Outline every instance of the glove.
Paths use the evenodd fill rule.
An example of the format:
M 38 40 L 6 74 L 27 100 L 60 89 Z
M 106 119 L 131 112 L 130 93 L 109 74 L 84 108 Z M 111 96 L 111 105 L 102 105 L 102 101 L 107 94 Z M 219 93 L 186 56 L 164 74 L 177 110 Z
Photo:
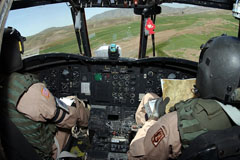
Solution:
M 165 114 L 166 105 L 167 105 L 170 99 L 169 97 L 166 97 L 164 100 L 161 98 L 154 99 L 149 101 L 144 106 L 146 114 L 146 120 L 151 119 L 157 120 L 158 119 Z

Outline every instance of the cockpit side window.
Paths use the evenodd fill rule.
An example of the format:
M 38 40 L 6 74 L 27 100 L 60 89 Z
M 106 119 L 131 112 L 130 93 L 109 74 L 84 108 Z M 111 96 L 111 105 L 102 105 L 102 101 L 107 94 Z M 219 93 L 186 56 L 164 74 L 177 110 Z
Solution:
M 69 53 L 78 54 L 79 52 L 76 38 L 75 33 L 73 27 L 73 23 L 70 8 L 67 3 L 62 3 L 58 4 L 46 5 L 28 8 L 13 10 L 10 11 L 5 27 L 11 26 L 15 28 L 21 32 L 23 36 L 27 39 L 24 44 L 25 48 L 25 52 L 23 58 L 35 55 L 50 53 Z

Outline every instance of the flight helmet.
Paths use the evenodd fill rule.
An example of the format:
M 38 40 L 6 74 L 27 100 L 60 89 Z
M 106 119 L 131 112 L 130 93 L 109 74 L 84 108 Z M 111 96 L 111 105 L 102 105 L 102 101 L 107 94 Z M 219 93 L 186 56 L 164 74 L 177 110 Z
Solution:
M 27 39 L 26 38 L 21 36 L 21 35 L 16 29 L 9 27 L 7 28 L 5 28 L 3 36 L 1 53 L 0 56 L 0 72 L 3 73 L 11 73 L 19 70 L 23 67 L 23 63 L 21 58 L 21 54 L 23 54 L 24 50 L 23 42 Z
M 201 98 L 207 98 L 216 99 L 224 103 L 230 103 L 234 101 L 234 96 L 235 92 L 240 86 L 240 39 L 230 36 L 222 35 L 222 36 L 211 38 L 206 44 L 202 45 L 201 52 L 199 60 L 197 76 L 196 83 L 196 87 Z

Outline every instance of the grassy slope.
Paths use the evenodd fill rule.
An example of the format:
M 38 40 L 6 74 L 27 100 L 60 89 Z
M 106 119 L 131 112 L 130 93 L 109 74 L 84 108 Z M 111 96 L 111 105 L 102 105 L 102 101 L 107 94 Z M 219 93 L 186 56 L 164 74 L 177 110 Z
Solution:
M 184 52 L 176 52 L 177 50 L 185 48 L 186 50 L 187 48 L 199 50 L 199 47 L 210 38 L 213 37 L 218 36 L 224 33 L 225 34 L 229 35 L 236 36 L 237 34 L 238 29 L 237 28 L 238 22 L 231 16 L 231 12 L 217 12 L 215 13 L 212 12 L 208 13 L 204 13 L 189 15 L 182 16 L 162 17 L 158 19 L 157 24 L 159 27 L 155 30 L 157 31 L 161 31 L 169 29 L 175 29 L 179 32 L 184 29 L 187 28 L 192 27 L 203 26 L 205 22 L 210 21 L 215 19 L 219 19 L 220 24 L 213 24 L 208 28 L 205 29 L 207 30 L 211 30 L 207 32 L 202 32 L 195 34 L 190 34 L 192 33 L 187 34 L 177 35 L 170 39 L 156 45 L 156 51 L 158 56 L 172 56 L 184 58 Z M 152 49 L 148 49 L 146 53 L 150 54 L 152 53 Z M 170 25 L 165 25 L 161 27 L 161 24 L 168 24 Z M 171 24 L 171 22 L 175 22 L 174 21 L 178 24 Z M 221 23 L 221 22 L 221 21 L 225 23 Z M 198 55 L 195 56 L 198 57 Z
M 220 35 L 223 33 L 230 35 L 237 35 L 237 21 L 231 16 L 231 12 L 221 11 L 216 12 L 212 12 L 191 14 L 185 14 L 177 16 L 158 16 L 156 23 L 156 27 L 155 32 L 158 33 L 165 31 L 172 30 L 176 31 L 176 34 L 164 41 L 156 43 L 156 52 L 158 56 L 170 56 L 186 58 L 184 55 L 186 49 L 190 49 L 199 50 L 199 46 L 211 37 Z M 121 41 L 126 41 L 132 37 L 138 36 L 139 34 L 140 21 L 132 21 L 126 22 L 126 21 L 122 24 L 118 23 L 117 25 L 110 24 L 103 28 L 104 27 L 89 28 L 89 35 L 94 35 L 90 37 L 90 42 L 92 50 L 95 49 L 104 44 L 109 44 L 113 42 L 117 43 Z M 76 43 L 76 39 L 72 29 L 65 38 L 58 40 L 53 43 L 48 43 L 48 45 L 41 47 L 40 53 L 59 52 L 78 53 L 78 47 Z M 213 20 L 218 19 L 217 23 L 214 23 L 206 27 L 206 32 L 204 29 L 198 33 L 192 33 L 191 31 L 181 34 L 184 30 L 189 29 L 196 27 L 202 27 L 205 23 Z M 147 51 L 148 56 L 152 54 L 152 50 L 150 47 Z M 199 57 L 194 52 L 192 56 Z M 162 37 L 155 37 L 159 39 Z M 151 44 L 150 40 L 148 44 Z

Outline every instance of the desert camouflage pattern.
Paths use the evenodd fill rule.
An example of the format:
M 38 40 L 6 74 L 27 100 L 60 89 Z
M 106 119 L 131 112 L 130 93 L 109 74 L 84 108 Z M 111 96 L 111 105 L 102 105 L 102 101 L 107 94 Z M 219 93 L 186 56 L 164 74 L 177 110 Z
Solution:
M 143 127 L 139 129 L 135 137 L 130 144 L 130 148 L 128 152 L 128 156 L 129 160 L 166 160 L 170 158 L 176 158 L 181 152 L 181 145 L 180 138 L 178 130 L 178 121 L 177 112 L 172 112 L 165 115 L 156 121 L 151 119 L 147 121 L 145 120 L 144 105 L 150 100 L 158 97 L 157 95 L 152 93 L 147 93 L 143 98 L 137 110 L 136 115 L 136 120 L 138 124 L 143 124 Z
M 54 97 L 46 87 L 45 84 L 41 83 L 34 83 L 28 90 L 21 98 L 17 106 L 17 110 L 22 113 L 27 117 L 35 121 L 46 122 L 54 117 L 56 113 L 56 103 Z M 76 107 L 71 106 L 67 106 L 69 107 L 69 114 L 66 114 L 66 115 L 62 122 L 61 122 L 55 125 L 59 128 L 55 136 L 59 144 L 60 150 L 62 150 L 66 144 L 71 133 L 70 130 L 76 123 L 80 126 L 86 127 L 88 124 L 89 112 L 86 107 L 85 109 L 84 103 L 80 101 L 77 98 L 75 99 Z M 55 144 L 54 143 L 53 148 L 53 150 L 54 154 L 53 156 L 56 160 L 57 148 Z M 59 118 L 62 116 L 63 112 L 61 109 L 59 116 Z

